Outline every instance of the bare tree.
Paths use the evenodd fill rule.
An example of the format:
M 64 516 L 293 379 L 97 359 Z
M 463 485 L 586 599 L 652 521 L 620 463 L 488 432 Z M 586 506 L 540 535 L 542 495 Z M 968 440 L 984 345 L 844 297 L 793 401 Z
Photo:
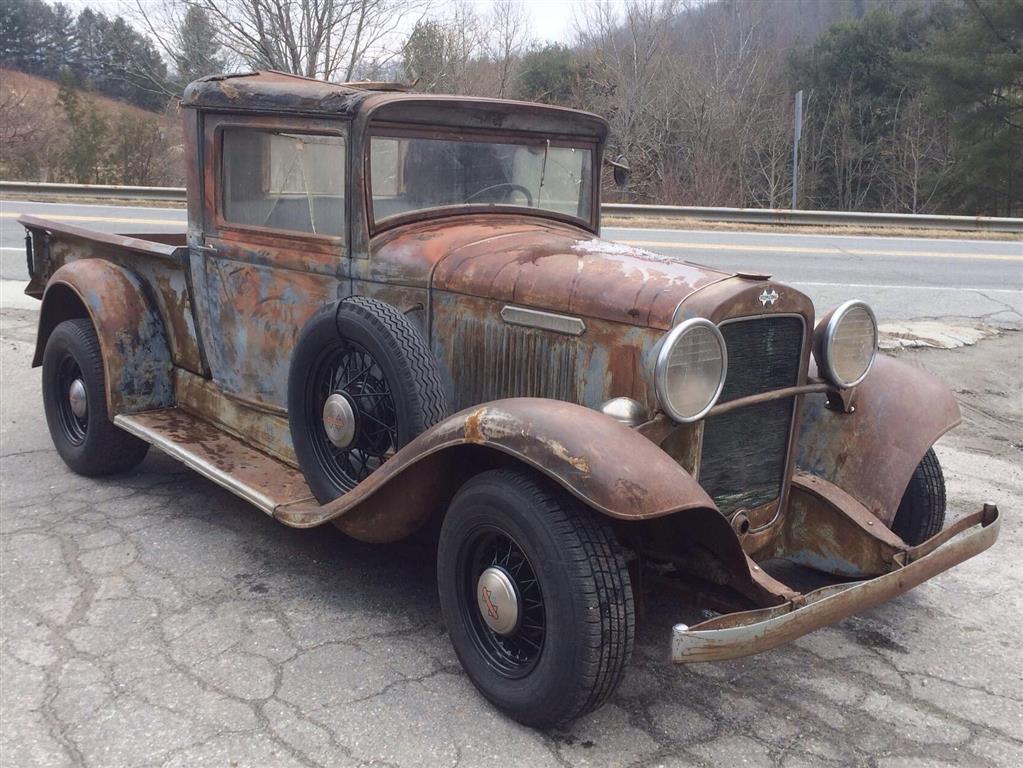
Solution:
M 882 177 L 885 186 L 881 197 L 883 210 L 916 213 L 927 210 L 944 185 L 954 166 L 954 147 L 946 115 L 936 116 L 926 111 L 921 97 L 900 99 L 893 124 L 891 137 L 882 143 L 881 150 L 886 170 Z
M 171 59 L 180 51 L 176 36 L 188 8 L 200 8 L 219 30 L 219 41 L 236 62 L 253 68 L 274 69 L 300 75 L 328 80 L 350 80 L 355 77 L 364 61 L 372 57 L 377 66 L 382 64 L 385 51 L 392 56 L 397 52 L 393 42 L 404 28 L 412 26 L 429 8 L 430 0 L 169 0 L 165 5 L 135 0 L 136 14 Z
M 506 2 L 496 2 L 493 7 L 487 26 L 491 31 L 484 43 L 487 58 L 491 61 L 495 69 L 496 88 L 491 92 L 500 98 L 506 97 L 513 78 L 515 66 L 530 41 L 529 18 L 523 5 Z
M 403 47 L 403 65 L 406 79 L 418 82 L 417 89 L 430 92 L 506 97 L 510 91 L 521 56 L 531 41 L 527 15 L 523 6 L 499 2 L 494 3 L 488 12 L 482 14 L 475 5 L 464 1 L 450 4 L 446 15 L 422 20 L 412 29 Z

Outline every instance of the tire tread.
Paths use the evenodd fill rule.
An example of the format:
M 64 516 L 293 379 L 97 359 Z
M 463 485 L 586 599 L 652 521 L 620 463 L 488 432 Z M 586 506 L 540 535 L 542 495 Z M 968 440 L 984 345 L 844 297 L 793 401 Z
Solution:
M 633 651 L 635 628 L 635 606 L 629 573 L 621 547 L 609 522 L 583 505 L 562 489 L 530 471 L 514 469 L 497 469 L 482 474 L 469 483 L 484 480 L 509 484 L 530 500 L 529 513 L 541 516 L 560 542 L 560 548 L 574 584 L 574 593 L 595 609 L 588 612 L 583 640 L 582 676 L 575 681 L 575 689 L 568 703 L 558 712 L 543 711 L 543 703 L 530 717 L 530 725 L 563 725 L 598 708 L 607 701 L 620 684 Z
M 932 447 L 926 453 L 920 463 L 915 469 L 892 524 L 892 530 L 908 544 L 916 545 L 937 534 L 944 526 L 946 507 L 946 491 L 944 478 L 940 463 Z

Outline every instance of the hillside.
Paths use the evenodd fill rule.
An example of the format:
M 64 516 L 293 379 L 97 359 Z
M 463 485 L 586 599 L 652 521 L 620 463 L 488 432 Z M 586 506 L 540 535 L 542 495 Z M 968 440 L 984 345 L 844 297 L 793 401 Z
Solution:
M 155 113 L 93 93 L 76 90 L 77 119 L 73 121 L 59 99 L 60 85 L 56 82 L 13 70 L 0 68 L 0 178 L 14 180 L 155 185 L 181 185 L 183 181 L 180 122 L 175 108 L 163 113 Z

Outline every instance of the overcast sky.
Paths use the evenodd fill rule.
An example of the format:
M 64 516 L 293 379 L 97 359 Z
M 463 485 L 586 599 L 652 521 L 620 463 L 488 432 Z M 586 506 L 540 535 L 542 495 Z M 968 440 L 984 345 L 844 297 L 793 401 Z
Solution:
M 608 3 L 621 6 L 623 0 L 470 0 L 479 10 L 484 11 L 496 2 L 506 2 L 523 6 L 532 20 L 532 34 L 538 40 L 548 42 L 570 42 L 574 36 L 573 18 L 577 15 L 585 14 L 587 5 L 598 3 Z M 111 15 L 115 15 L 126 6 L 134 7 L 134 0 L 62 0 L 65 4 L 77 11 L 87 6 Z M 434 15 L 441 17 L 451 8 L 451 4 L 440 0 L 435 0 Z M 163 0 L 141 0 L 145 3 L 163 3 Z

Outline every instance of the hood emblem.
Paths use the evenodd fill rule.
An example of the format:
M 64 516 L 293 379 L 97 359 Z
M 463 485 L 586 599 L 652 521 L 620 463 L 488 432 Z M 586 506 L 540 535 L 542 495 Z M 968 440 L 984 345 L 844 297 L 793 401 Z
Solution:
M 759 300 L 764 307 L 773 306 L 777 301 L 780 295 L 773 289 L 766 289 L 759 295 Z

